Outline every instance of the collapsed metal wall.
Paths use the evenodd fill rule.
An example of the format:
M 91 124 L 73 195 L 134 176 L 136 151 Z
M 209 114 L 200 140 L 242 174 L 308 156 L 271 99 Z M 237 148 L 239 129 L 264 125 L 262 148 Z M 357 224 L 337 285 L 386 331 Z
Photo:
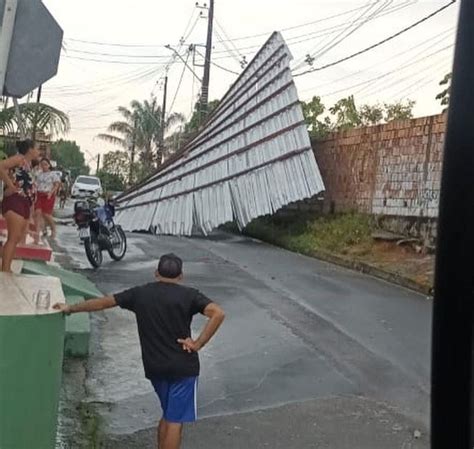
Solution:
M 289 65 L 292 57 L 280 33 L 275 32 L 269 39 L 226 94 L 204 128 L 178 157 L 136 188 L 129 191 L 120 199 L 117 220 L 126 230 L 145 230 L 155 226 L 157 234 L 190 235 L 195 225 L 206 234 L 222 224 L 235 220 L 241 229 L 257 217 L 273 213 L 287 204 L 316 195 L 325 189 L 312 149 Z

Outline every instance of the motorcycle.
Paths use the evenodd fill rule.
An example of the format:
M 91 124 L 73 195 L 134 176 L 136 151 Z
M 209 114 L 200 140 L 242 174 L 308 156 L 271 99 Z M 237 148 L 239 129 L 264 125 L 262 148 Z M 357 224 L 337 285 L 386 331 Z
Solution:
M 76 201 L 74 205 L 74 221 L 78 227 L 79 237 L 84 246 L 87 258 L 93 267 L 97 268 L 101 266 L 103 259 L 102 252 L 106 249 L 112 259 L 119 262 L 125 255 L 127 248 L 127 243 L 126 236 L 122 228 L 114 223 L 113 218 L 115 214 L 115 207 L 113 201 L 107 201 L 103 206 L 99 206 L 95 200 L 91 198 L 83 201 Z

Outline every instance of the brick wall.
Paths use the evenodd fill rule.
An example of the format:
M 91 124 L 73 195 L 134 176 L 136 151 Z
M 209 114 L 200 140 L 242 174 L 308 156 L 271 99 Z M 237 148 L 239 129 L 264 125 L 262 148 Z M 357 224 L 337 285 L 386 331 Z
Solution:
M 445 114 L 402 121 L 396 121 L 383 125 L 354 129 L 330 135 L 325 141 L 313 141 L 314 150 L 326 187 L 324 210 L 344 211 L 355 210 L 381 216 L 415 218 L 430 220 L 436 219 L 440 187 L 441 166 L 446 120 Z M 423 227 L 432 230 L 435 226 Z M 417 229 L 411 224 L 410 229 Z M 386 221 L 393 223 L 394 219 Z

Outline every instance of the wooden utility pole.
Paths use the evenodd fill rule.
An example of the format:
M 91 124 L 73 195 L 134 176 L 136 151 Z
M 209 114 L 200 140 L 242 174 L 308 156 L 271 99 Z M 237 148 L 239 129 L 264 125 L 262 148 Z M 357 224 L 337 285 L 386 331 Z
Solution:
M 168 75 L 166 75 L 164 81 L 164 85 L 163 100 L 161 114 L 161 121 L 160 138 L 158 151 L 157 158 L 157 166 L 160 167 L 164 153 L 164 142 L 166 123 L 166 115 L 167 99 L 167 95 Z
M 36 104 L 37 104 L 35 114 L 34 121 L 33 125 L 32 138 L 34 141 L 36 139 L 38 119 L 38 104 L 39 104 L 41 100 L 42 90 L 42 85 L 40 85 L 37 91 L 37 95 Z
M 136 136 L 137 120 L 135 117 L 133 128 L 132 139 L 130 151 L 130 158 L 129 179 L 129 186 L 132 186 L 133 182 L 134 168 L 135 153 L 136 143 Z
M 205 119 L 208 112 L 209 92 L 210 74 L 212 51 L 213 23 L 214 13 L 214 0 L 210 0 L 210 3 L 208 13 L 208 26 L 206 48 L 205 58 L 204 65 L 204 72 L 202 84 L 201 101 L 201 121 Z
M 97 164 L 96 173 L 97 175 L 100 169 L 100 162 L 101 156 L 99 153 L 97 156 Z

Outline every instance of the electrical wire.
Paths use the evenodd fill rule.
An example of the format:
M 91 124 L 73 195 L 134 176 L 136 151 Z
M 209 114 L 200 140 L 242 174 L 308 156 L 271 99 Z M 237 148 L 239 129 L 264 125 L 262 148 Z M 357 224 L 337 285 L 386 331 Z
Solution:
M 235 75 L 239 75 L 240 73 L 227 68 L 220 65 L 216 63 L 211 59 L 211 64 L 222 70 Z M 202 54 L 199 50 L 195 49 L 196 54 L 197 53 L 202 57 L 203 57 L 206 62 L 207 62 L 206 56 Z
M 117 43 L 98 41 L 92 41 L 68 37 L 64 40 L 67 41 L 76 42 L 90 45 L 107 46 L 115 47 L 136 48 L 159 48 L 166 47 L 167 44 L 131 44 Z M 281 29 L 281 31 L 288 31 L 305 27 L 347 15 L 355 11 L 362 9 L 364 7 L 358 7 L 353 9 L 312 21 Z M 235 38 L 229 40 L 231 41 L 236 41 L 252 39 L 264 36 L 268 36 L 269 32 L 265 32 L 252 35 L 242 36 Z M 190 20 L 192 20 L 192 15 Z
M 375 67 L 380 67 L 381 64 L 388 61 L 392 61 L 401 56 L 405 56 L 412 51 L 423 46 L 431 41 L 436 40 L 433 44 L 425 48 L 419 53 L 416 53 L 412 58 L 416 58 L 421 53 L 424 53 L 428 50 L 445 41 L 446 39 L 445 35 L 449 33 L 453 34 L 454 27 L 450 27 L 441 33 L 438 33 L 430 38 L 419 43 L 414 46 L 393 55 L 391 55 L 387 58 L 377 62 L 358 71 L 319 85 L 299 90 L 300 93 L 305 92 L 314 91 L 327 86 L 336 84 L 343 80 L 351 78 L 356 75 L 363 73 Z M 405 61 L 410 63 L 411 58 Z
M 360 19 L 364 19 L 359 24 L 349 26 L 346 31 L 344 31 L 337 36 L 331 40 L 324 46 L 311 55 L 315 59 L 322 56 L 327 53 L 349 37 L 370 21 L 377 17 L 378 14 L 388 7 L 393 0 L 388 0 L 380 6 L 377 10 L 372 13 L 366 18 L 362 15 Z M 369 14 L 371 7 L 367 11 Z M 350 29 L 353 26 L 355 28 Z
M 183 80 L 187 65 L 187 61 L 188 61 L 190 55 L 190 51 L 189 51 L 186 58 L 186 62 L 183 67 L 183 68 L 178 84 L 173 100 L 169 109 L 170 112 L 170 114 L 173 109 L 178 94 Z
M 320 67 L 313 68 L 299 73 L 293 74 L 294 77 L 302 76 L 307 74 L 326 69 L 347 61 L 370 51 L 392 40 L 409 31 L 432 18 L 448 8 L 454 4 L 456 0 L 452 0 L 450 3 L 438 9 L 437 10 L 398 32 L 374 44 L 350 55 L 333 62 L 324 65 Z
M 358 83 L 352 85 L 347 87 L 323 94 L 320 96 L 330 96 L 339 93 L 354 89 L 358 87 L 367 85 L 387 77 L 393 74 L 401 71 L 433 56 L 454 47 L 454 44 L 450 44 L 441 49 L 437 50 L 437 51 L 424 56 L 416 60 L 411 63 L 397 69 L 392 70 L 383 74 L 365 81 Z
M 326 39 L 321 42 L 315 47 L 306 53 L 305 57 L 301 59 L 301 61 L 294 66 L 294 70 L 297 70 L 304 66 L 308 63 L 307 58 L 315 59 L 318 55 L 318 53 L 345 34 L 348 30 L 355 26 L 359 23 L 363 23 L 366 19 L 366 14 L 370 11 L 373 6 L 377 6 L 382 0 L 378 0 L 374 3 L 369 1 L 362 7 L 363 9 L 361 13 L 358 12 L 354 14 L 348 19 L 348 23 L 345 23 L 341 31 L 339 31 L 335 37 L 332 38 L 330 37 L 337 33 L 330 33 Z

